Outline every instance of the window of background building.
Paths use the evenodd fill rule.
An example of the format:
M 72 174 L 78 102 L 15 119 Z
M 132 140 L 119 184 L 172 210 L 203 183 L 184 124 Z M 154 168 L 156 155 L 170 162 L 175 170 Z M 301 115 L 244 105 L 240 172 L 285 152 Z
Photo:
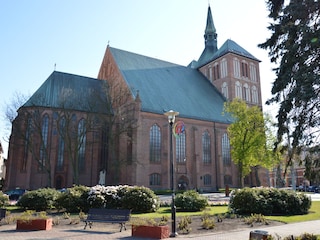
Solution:
M 224 165 L 230 165 L 231 163 L 230 145 L 230 143 L 229 138 L 227 134 L 228 133 L 224 133 L 222 137 L 222 160 Z
M 160 162 L 161 152 L 161 135 L 160 128 L 158 125 L 154 124 L 150 129 L 149 138 L 150 136 L 149 143 L 149 152 L 150 156 L 149 157 L 151 162 Z
M 160 174 L 156 173 L 154 173 L 150 175 L 149 178 L 149 182 L 150 186 L 160 186 L 161 184 L 161 178 Z
M 203 163 L 211 163 L 211 144 L 210 133 L 209 135 L 208 131 L 205 131 L 202 136 L 202 151 L 203 159 Z
M 183 133 L 181 133 L 177 139 L 176 137 L 176 161 L 180 163 L 185 163 L 186 155 L 186 139 L 185 132 Z

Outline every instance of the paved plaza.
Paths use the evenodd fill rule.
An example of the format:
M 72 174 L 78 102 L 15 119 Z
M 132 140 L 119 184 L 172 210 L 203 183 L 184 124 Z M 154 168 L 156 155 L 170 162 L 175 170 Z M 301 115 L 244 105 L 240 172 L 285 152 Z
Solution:
M 96 223 L 92 229 L 88 228 L 84 231 L 84 223 L 80 223 L 76 225 L 67 225 L 55 227 L 51 230 L 47 231 L 17 231 L 15 224 L 6 225 L 6 224 L 0 226 L 0 240 L 38 240 L 42 239 L 55 240 L 85 240 L 89 239 L 93 240 L 108 239 L 127 239 L 146 240 L 146 238 L 137 238 L 131 236 L 131 226 L 127 226 L 127 230 L 119 232 L 119 224 L 108 224 Z M 233 229 L 223 232 L 219 232 L 197 235 L 192 234 L 186 235 L 178 235 L 176 239 L 196 239 L 207 240 L 211 239 L 220 240 L 229 240 L 233 239 L 242 240 L 248 240 L 251 232 L 256 230 L 265 231 L 274 236 L 286 237 L 291 235 L 298 236 L 304 233 L 320 234 L 320 220 L 313 221 L 309 221 L 305 222 L 288 224 L 277 226 L 267 226 L 256 228 L 255 227 L 251 228 L 233 230 Z M 226 201 L 229 199 L 222 194 L 211 194 L 207 197 L 213 201 Z M 320 194 L 312 194 L 312 201 L 320 201 Z

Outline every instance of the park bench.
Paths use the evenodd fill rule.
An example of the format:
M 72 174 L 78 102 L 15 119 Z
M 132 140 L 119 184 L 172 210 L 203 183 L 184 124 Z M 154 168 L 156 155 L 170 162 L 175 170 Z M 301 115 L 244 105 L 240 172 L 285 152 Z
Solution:
M 96 208 L 92 208 L 88 210 L 87 218 L 84 220 L 85 224 L 84 230 L 87 227 L 88 223 L 91 229 L 93 222 L 115 223 L 119 223 L 120 225 L 120 233 L 124 227 L 125 231 L 126 229 L 125 223 L 130 220 L 130 218 L 131 210 L 125 209 L 110 209 Z

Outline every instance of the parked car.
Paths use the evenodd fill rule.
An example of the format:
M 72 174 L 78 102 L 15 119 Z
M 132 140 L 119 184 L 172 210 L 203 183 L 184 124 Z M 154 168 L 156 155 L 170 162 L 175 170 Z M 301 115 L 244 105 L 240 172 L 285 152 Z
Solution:
M 14 189 L 10 190 L 4 192 L 4 194 L 8 195 L 10 200 L 19 200 L 19 198 L 28 190 L 22 189 L 16 188 L 18 189 Z

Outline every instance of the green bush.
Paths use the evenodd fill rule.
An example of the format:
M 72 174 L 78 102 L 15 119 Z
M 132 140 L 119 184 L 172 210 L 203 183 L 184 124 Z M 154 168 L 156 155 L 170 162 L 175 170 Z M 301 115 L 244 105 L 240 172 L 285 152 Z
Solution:
M 289 215 L 306 214 L 311 206 L 311 199 L 304 194 L 288 190 L 284 190 L 273 188 L 242 188 L 244 189 L 235 190 L 232 192 L 230 200 L 229 207 L 234 213 L 240 214 L 249 215 L 253 213 L 267 215 L 272 215 L 276 214 Z
M 160 202 L 158 196 L 156 196 L 152 190 L 146 187 L 135 186 L 127 189 L 128 190 L 124 192 L 122 199 L 121 197 L 122 204 L 122 208 L 130 209 L 135 213 L 139 213 L 154 212 L 158 210 L 160 206 Z
M 1 191 L 0 192 L 0 208 L 1 208 L 9 204 L 9 196 L 5 194 Z
M 61 194 L 57 200 L 56 201 L 56 208 L 59 209 L 64 209 L 68 212 L 73 213 L 81 212 L 82 211 L 87 213 L 90 207 L 87 200 L 90 188 L 85 186 L 80 185 L 78 186 L 74 186 L 71 188 L 67 188 L 67 190 Z
M 187 192 L 177 194 L 175 198 L 175 204 L 178 209 L 184 211 L 198 211 L 202 210 L 208 205 L 208 201 L 206 197 L 202 196 L 197 192 L 193 190 L 188 190 L 190 191 L 185 191 Z
M 297 237 L 292 236 L 288 236 L 283 239 L 285 240 L 316 240 L 318 239 L 316 235 L 311 234 L 307 233 L 305 233 Z
M 24 209 L 34 210 L 39 211 L 44 211 L 49 209 L 53 209 L 55 206 L 55 202 L 61 193 L 58 191 L 54 189 L 50 188 L 41 188 L 43 189 L 39 189 L 26 192 L 25 194 L 21 196 L 17 203 L 18 206 L 23 208 Z

